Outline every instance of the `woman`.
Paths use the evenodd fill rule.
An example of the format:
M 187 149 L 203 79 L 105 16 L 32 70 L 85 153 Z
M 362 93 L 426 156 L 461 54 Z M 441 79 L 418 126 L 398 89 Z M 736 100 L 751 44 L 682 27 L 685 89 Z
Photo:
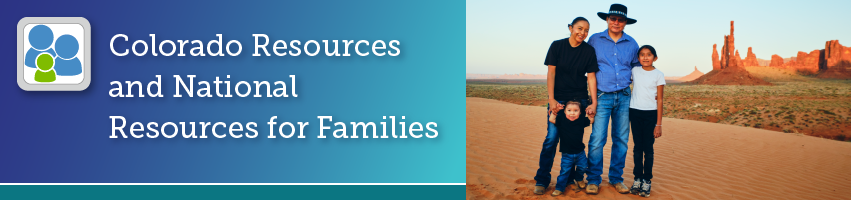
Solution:
M 595 72 L 599 71 L 595 50 L 584 41 L 588 34 L 590 26 L 587 19 L 577 16 L 568 27 L 570 31 L 570 37 L 555 41 L 550 45 L 544 64 L 548 66 L 547 82 L 548 98 L 548 117 L 550 111 L 557 112 L 564 108 L 564 103 L 568 101 L 578 101 L 589 117 L 595 114 L 595 109 L 587 109 L 596 107 L 596 81 Z M 543 194 L 550 182 L 551 178 L 550 172 L 559 140 L 556 126 L 548 121 L 548 132 L 541 151 L 539 163 L 539 168 L 535 177 L 536 183 L 534 193 L 539 195 Z M 579 188 L 585 188 L 584 174 L 572 177 Z

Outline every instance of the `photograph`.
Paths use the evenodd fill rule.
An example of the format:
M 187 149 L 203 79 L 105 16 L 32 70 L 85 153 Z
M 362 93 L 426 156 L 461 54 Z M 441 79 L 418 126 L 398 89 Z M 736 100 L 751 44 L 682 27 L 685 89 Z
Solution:
M 851 2 L 841 1 L 622 1 L 477 1 L 467 1 L 466 22 L 466 199 L 848 199 L 851 195 L 851 111 L 851 28 L 844 20 Z

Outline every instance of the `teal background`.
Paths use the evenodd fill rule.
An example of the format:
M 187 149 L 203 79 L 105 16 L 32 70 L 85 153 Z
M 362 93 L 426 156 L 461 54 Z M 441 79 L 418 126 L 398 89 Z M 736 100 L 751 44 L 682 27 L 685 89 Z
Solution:
M 38 1 L 38 9 L 28 9 L 36 2 L 11 2 L 0 8 L 0 24 L 8 30 L 1 33 L 0 56 L 7 67 L 1 68 L 0 97 L 0 127 L 4 128 L 0 142 L 0 182 L 11 183 L 465 183 L 465 112 L 464 85 L 465 42 L 464 1 L 399 2 L 395 1 L 207 1 L 200 2 L 162 1 L 127 2 L 117 1 Z M 92 26 L 91 56 L 92 82 L 88 89 L 78 92 L 30 92 L 21 90 L 16 83 L 15 33 L 12 29 L 22 17 L 85 17 Z M 273 40 L 318 40 L 400 40 L 400 56 L 376 56 L 326 57 L 323 50 L 318 56 L 253 57 L 253 34 L 267 34 Z M 108 116 L 124 116 L 128 123 L 137 122 L 225 122 L 258 123 L 259 136 L 255 138 L 216 138 L 198 139 L 170 138 L 111 139 L 111 122 Z M 291 85 L 289 75 L 296 75 L 297 97 L 281 98 L 234 97 L 230 98 L 171 97 L 175 92 L 173 75 L 185 75 L 197 74 L 196 81 L 211 81 L 231 75 L 230 81 L 284 81 Z M 437 122 L 440 135 L 436 138 L 378 139 L 318 139 L 319 122 L 316 116 L 333 116 L 334 122 L 382 122 L 382 116 L 406 116 L 406 122 Z M 128 34 L 129 41 L 115 43 L 118 49 L 129 48 L 135 39 L 150 42 L 149 34 L 156 34 L 157 43 L 163 40 L 201 40 L 205 42 L 216 39 L 215 34 L 223 34 L 223 42 L 238 40 L 244 48 L 239 56 L 212 57 L 140 56 L 131 55 L 120 57 L 111 53 L 108 42 L 116 34 Z M 111 81 L 141 81 L 144 85 L 156 75 L 162 75 L 164 98 L 113 98 L 108 96 Z M 278 116 L 277 122 L 309 122 L 304 139 L 266 138 L 270 116 Z
M 222 186 L 201 186 L 197 185 L 179 186 L 137 186 L 100 185 L 92 186 L 54 186 L 0 186 L 0 194 L 6 198 L 13 199 L 120 199 L 132 200 L 137 199 L 143 200 L 154 199 L 401 199 L 412 200 L 459 199 L 465 195 L 464 186 L 450 186 L 446 185 L 426 186 L 422 185 L 408 186 L 391 186 L 387 185 L 375 186 L 236 186 L 232 185 Z

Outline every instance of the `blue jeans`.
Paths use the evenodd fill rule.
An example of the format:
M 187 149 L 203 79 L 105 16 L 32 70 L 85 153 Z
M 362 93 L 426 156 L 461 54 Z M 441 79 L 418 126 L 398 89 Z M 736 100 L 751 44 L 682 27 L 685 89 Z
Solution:
M 539 161 L 539 168 L 534 179 L 536 180 L 536 186 L 542 186 L 547 187 L 551 180 L 551 176 L 550 172 L 554 161 L 555 155 L 558 149 L 559 139 L 557 129 L 555 124 L 549 122 L 549 105 L 548 105 L 547 119 L 548 117 L 547 126 L 547 134 L 542 146 Z M 588 105 L 588 99 L 578 99 L 581 105 L 581 109 L 584 110 Z M 575 178 L 574 179 L 578 181 L 582 181 L 584 174 L 580 175 L 573 173 Z M 562 104 L 568 101 L 557 101 Z
M 562 153 L 561 165 L 561 169 L 560 174 L 557 178 L 557 183 L 555 187 L 556 190 L 564 191 L 569 182 L 574 180 L 568 178 L 573 174 L 580 176 L 584 176 L 585 172 L 587 168 L 587 160 L 584 149 L 582 152 L 575 154 L 568 154 Z M 575 173 L 571 173 L 574 167 L 575 165 Z
M 607 141 L 609 120 L 611 117 L 612 127 L 612 144 L 608 177 L 609 177 L 609 182 L 615 184 L 623 182 L 623 169 L 625 165 L 625 160 L 628 148 L 627 144 L 629 139 L 629 117 L 630 89 L 626 88 L 625 90 L 618 92 L 611 93 L 607 92 L 599 92 L 597 110 L 588 146 L 588 183 L 600 185 L 602 178 L 601 178 L 603 167 L 603 148 Z

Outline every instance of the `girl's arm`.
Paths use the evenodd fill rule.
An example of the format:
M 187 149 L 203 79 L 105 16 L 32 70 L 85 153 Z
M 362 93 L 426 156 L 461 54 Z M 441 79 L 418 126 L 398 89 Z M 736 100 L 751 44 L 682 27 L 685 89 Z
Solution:
M 663 111 L 663 105 L 664 97 L 663 99 L 664 93 L 664 85 L 661 85 L 657 86 L 657 121 L 656 126 L 654 132 L 654 138 L 658 138 L 662 136 L 662 131 L 661 131 Z
M 552 65 L 548 65 L 547 82 L 548 101 L 549 105 L 549 110 L 552 112 L 558 112 L 559 110 L 560 105 L 554 98 L 554 81 L 556 70 L 556 66 Z

